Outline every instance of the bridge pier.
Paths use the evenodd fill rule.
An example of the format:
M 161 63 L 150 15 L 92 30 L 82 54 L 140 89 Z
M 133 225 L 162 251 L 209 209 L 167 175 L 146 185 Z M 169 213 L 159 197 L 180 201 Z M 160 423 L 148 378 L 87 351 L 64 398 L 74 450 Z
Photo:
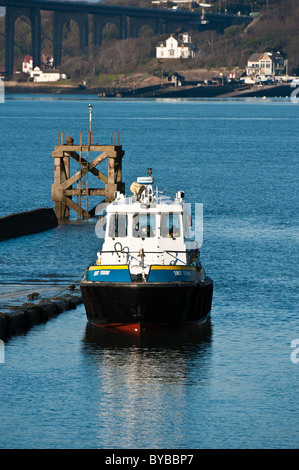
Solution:
M 102 31 L 105 25 L 109 23 L 113 24 L 117 27 L 118 31 L 118 38 L 119 40 L 127 38 L 127 18 L 124 14 L 117 17 L 115 16 L 105 16 L 94 14 L 93 17 L 93 45 L 95 49 L 101 46 L 102 40 Z
M 79 45 L 81 52 L 88 46 L 88 42 L 89 24 L 88 13 L 76 12 L 62 12 L 54 11 L 53 22 L 53 52 L 54 66 L 58 66 L 60 64 L 62 55 L 62 38 L 63 26 L 66 21 L 73 20 L 77 22 L 79 29 Z
M 128 30 L 127 35 L 128 37 L 137 38 L 138 36 L 139 30 L 144 26 L 149 26 L 153 31 L 154 35 L 161 34 L 165 33 L 165 22 L 160 18 L 150 18 L 146 19 L 138 17 L 131 16 L 129 17 L 128 18 Z
M 39 8 L 15 7 L 9 7 L 6 9 L 5 22 L 5 70 L 7 75 L 9 76 L 13 75 L 14 54 L 14 38 L 15 22 L 18 17 L 25 16 L 30 20 L 31 26 L 31 52 L 33 60 L 33 67 L 40 66 L 41 50 L 41 17 Z
M 164 20 L 160 18 L 150 18 L 145 20 L 141 17 L 135 17 L 132 15 L 109 16 L 105 16 L 93 14 L 93 45 L 95 49 L 101 46 L 102 40 L 102 31 L 105 25 L 109 23 L 113 24 L 117 27 L 118 31 L 118 39 L 134 38 L 138 37 L 138 32 L 142 26 L 150 26 L 155 34 L 161 34 L 165 33 L 166 29 Z

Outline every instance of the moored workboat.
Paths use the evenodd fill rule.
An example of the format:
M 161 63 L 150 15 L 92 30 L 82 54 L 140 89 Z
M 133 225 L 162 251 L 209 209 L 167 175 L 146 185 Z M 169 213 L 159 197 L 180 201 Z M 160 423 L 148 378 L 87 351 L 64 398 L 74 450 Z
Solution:
M 97 255 L 96 263 L 88 267 L 84 280 L 80 284 L 83 300 L 89 322 L 97 326 L 127 329 L 137 332 L 150 328 L 192 325 L 206 321 L 210 314 L 213 290 L 213 282 L 206 274 L 200 260 L 200 255 L 197 243 L 190 236 L 190 215 L 187 210 L 183 191 L 179 191 L 173 199 L 153 190 L 153 177 L 137 178 L 130 188 L 134 195 L 129 197 L 117 192 L 114 201 L 105 207 L 102 223 L 104 227 L 104 243 Z

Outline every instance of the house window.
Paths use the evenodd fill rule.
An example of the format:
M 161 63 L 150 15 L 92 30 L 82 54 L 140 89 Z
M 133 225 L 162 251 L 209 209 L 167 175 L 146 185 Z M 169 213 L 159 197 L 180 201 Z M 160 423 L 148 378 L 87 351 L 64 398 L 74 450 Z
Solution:
M 163 48 L 160 52 L 160 53 L 161 58 L 164 54 Z
M 169 55 L 172 56 L 174 56 L 174 50 L 172 49 L 169 50 Z

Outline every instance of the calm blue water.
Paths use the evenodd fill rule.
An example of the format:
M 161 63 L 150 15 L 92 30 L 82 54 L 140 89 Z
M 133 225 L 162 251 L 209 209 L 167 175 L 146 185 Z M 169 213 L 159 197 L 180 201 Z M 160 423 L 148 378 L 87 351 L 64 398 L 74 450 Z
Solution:
M 299 337 L 298 312 L 298 145 L 299 105 L 286 101 L 133 101 L 100 101 L 92 97 L 38 97 L 10 95 L 0 107 L 1 215 L 43 207 L 52 207 L 53 160 L 51 153 L 57 143 L 57 130 L 69 131 L 78 143 L 79 129 L 87 133 L 89 122 L 88 104 L 93 103 L 93 127 L 97 143 L 109 144 L 111 131 L 119 130 L 121 143 L 126 151 L 123 163 L 126 188 L 151 166 L 156 183 L 170 194 L 182 188 L 189 202 L 202 202 L 204 206 L 204 241 L 201 249 L 203 265 L 215 282 L 211 324 L 205 330 L 152 334 L 140 339 L 120 334 L 97 331 L 87 326 L 84 307 L 66 313 L 5 342 L 5 363 L 0 364 L 0 448 L 65 448 L 134 449 L 269 448 L 297 448 L 299 443 L 299 362 L 291 361 L 291 342 Z M 0 277 L 2 284 L 57 284 L 58 290 L 80 275 L 95 257 L 99 241 L 94 235 L 95 220 L 79 222 L 74 219 L 48 232 L 6 241 L 0 243 Z

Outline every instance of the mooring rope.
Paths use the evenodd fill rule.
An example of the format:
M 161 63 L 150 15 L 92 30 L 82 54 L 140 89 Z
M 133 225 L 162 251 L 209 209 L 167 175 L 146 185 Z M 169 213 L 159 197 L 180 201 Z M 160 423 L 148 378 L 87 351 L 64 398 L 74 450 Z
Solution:
M 47 298 L 44 300 L 51 300 L 53 299 L 63 292 L 68 289 L 79 279 L 86 273 L 87 269 L 85 269 L 83 273 L 75 279 L 67 286 L 65 288 L 58 292 L 54 295 L 52 296 L 54 297 Z

